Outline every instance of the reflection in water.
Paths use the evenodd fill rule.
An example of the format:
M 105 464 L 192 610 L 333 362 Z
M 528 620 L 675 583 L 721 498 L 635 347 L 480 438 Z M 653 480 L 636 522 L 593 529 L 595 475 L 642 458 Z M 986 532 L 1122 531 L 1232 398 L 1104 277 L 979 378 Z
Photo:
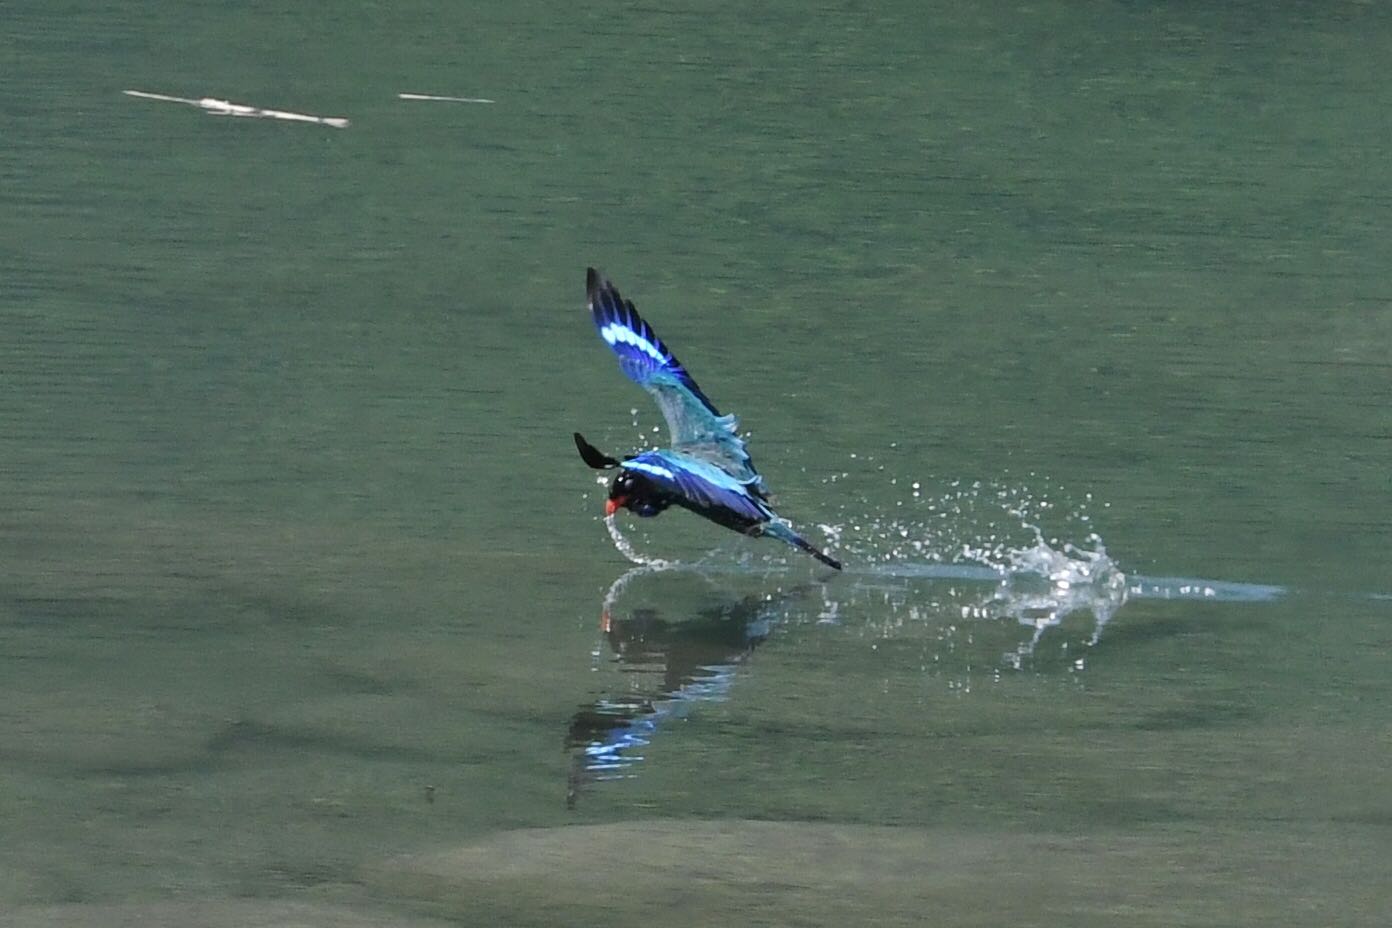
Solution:
M 954 689 L 969 690 L 972 674 L 1013 669 L 1084 671 L 1086 662 L 1065 634 L 1047 659 L 1035 657 L 1044 636 L 1076 616 L 1091 617 L 1091 631 L 1081 642 L 1086 649 L 1098 645 L 1108 624 L 1128 601 L 1152 599 L 1263 603 L 1288 595 L 1283 587 L 1185 578 L 1155 578 L 1124 575 L 1094 534 L 1091 549 L 1064 543 L 1054 547 L 1039 536 L 1033 546 L 995 550 L 987 563 L 950 563 L 887 559 L 865 566 L 850 565 L 830 583 L 804 583 L 784 590 L 779 580 L 807 576 L 805 569 L 764 561 L 760 567 L 708 555 L 695 565 L 646 559 L 614 581 L 601 602 L 601 628 L 613 661 L 629 684 L 623 692 L 605 694 L 573 715 L 565 745 L 572 754 L 567 803 L 573 807 L 584 787 L 597 781 L 632 778 L 649 742 L 668 720 L 685 717 L 700 703 L 727 699 L 738 665 L 770 635 L 773 625 L 835 627 L 835 633 L 877 639 L 918 639 L 924 642 L 920 663 L 927 676 L 947 679 Z M 661 591 L 678 574 L 708 587 L 702 599 L 750 583 L 769 592 L 751 594 L 730 604 L 664 618 L 663 610 L 652 604 L 680 601 Z
M 565 748 L 572 753 L 567 795 L 568 806 L 574 807 L 583 788 L 590 782 L 630 777 L 650 739 L 667 720 L 686 716 L 696 704 L 726 699 L 737 667 L 767 636 L 786 596 L 751 596 L 725 607 L 707 609 L 684 621 L 667 621 L 652 607 L 635 607 L 626 615 L 616 615 L 613 610 L 623 591 L 637 578 L 655 572 L 651 566 L 640 566 L 619 577 L 606 594 L 600 626 L 614 659 L 631 683 L 626 693 L 605 695 L 579 710 L 571 720 Z
M 1018 522 L 1014 529 L 1033 540 L 1011 545 L 1002 535 L 999 522 L 986 521 L 989 534 L 973 539 L 962 524 L 949 529 L 931 528 L 920 522 L 876 518 L 850 524 L 858 543 L 848 545 L 847 526 L 822 525 L 832 550 L 848 550 L 844 575 L 823 587 L 824 607 L 816 618 L 827 623 L 843 619 L 843 610 L 868 594 L 883 593 L 886 601 L 911 606 L 916 618 L 939 607 L 959 610 L 963 618 L 1009 619 L 1030 630 L 1030 638 L 1004 654 L 1005 662 L 1019 670 L 1046 633 L 1076 613 L 1090 615 L 1094 624 L 1088 646 L 1097 644 L 1106 625 L 1127 601 L 1135 599 L 1180 599 L 1237 602 L 1269 601 L 1288 594 L 1284 587 L 1199 579 L 1128 576 L 1108 554 L 1101 537 L 1087 531 L 1085 545 L 1048 537 L 1030 518 L 1029 508 L 1018 489 L 990 494 L 1009 500 L 1001 511 Z M 643 555 L 610 518 L 605 524 L 618 550 L 639 566 L 616 580 L 603 604 L 606 615 L 631 581 L 643 575 L 675 569 L 698 569 L 705 575 L 751 572 L 748 558 L 722 564 L 717 552 L 692 565 Z M 951 588 L 944 604 L 941 591 L 924 599 L 922 590 L 906 589 L 919 579 L 984 582 L 990 587 Z M 957 516 L 967 512 L 966 504 L 979 502 L 980 484 L 930 505 L 930 509 L 950 505 Z M 773 557 L 762 558 L 763 570 L 771 577 L 797 568 Z M 1089 517 L 1081 507 L 1074 515 L 1085 526 Z

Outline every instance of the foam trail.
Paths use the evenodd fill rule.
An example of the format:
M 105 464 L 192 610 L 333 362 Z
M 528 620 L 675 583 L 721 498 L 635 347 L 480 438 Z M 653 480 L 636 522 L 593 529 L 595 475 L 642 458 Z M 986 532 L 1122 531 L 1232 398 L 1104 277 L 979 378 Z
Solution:
M 1292 590 L 1284 586 L 1187 577 L 1158 577 L 1122 574 L 1125 581 L 1127 600 L 1197 600 L 1226 603 L 1271 602 L 1292 594 Z M 1020 574 L 1034 572 L 1014 567 L 961 563 L 899 561 L 865 565 L 845 563 L 842 576 L 853 582 L 857 576 L 890 580 L 949 580 L 986 583 L 1000 583 Z M 677 566 L 677 562 L 640 555 L 618 529 L 613 517 L 605 518 L 605 524 L 617 549 L 634 564 L 655 569 L 665 569 Z M 795 565 L 764 564 L 759 566 L 733 561 L 723 564 L 713 560 L 700 565 L 701 572 L 713 574 L 779 573 L 780 569 L 792 573 L 801 573 Z
M 1217 602 L 1270 602 L 1291 594 L 1291 589 L 1282 586 L 1195 578 L 1134 575 L 1126 577 L 1128 599 L 1143 600 L 1203 600 Z M 894 564 L 873 565 L 858 569 L 849 565 L 844 573 L 849 576 L 857 574 L 896 579 L 933 579 L 987 582 L 1001 582 L 1012 575 L 1011 569 L 969 564 L 955 564 L 902 562 Z
M 1281 599 L 1292 592 L 1283 586 L 1191 578 L 1135 576 L 1129 579 L 1128 595 L 1135 599 L 1161 599 L 1202 600 L 1221 602 L 1267 602 Z

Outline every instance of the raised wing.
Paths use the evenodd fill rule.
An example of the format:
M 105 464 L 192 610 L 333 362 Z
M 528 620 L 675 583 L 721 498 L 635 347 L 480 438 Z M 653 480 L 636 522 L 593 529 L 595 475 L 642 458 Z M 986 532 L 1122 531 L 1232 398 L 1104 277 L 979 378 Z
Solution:
M 701 460 L 659 451 L 649 451 L 621 462 L 621 467 L 640 472 L 667 490 L 702 508 L 721 508 L 757 522 L 764 522 L 776 517 L 760 498 L 751 493 L 752 488 L 729 474 L 721 468 Z
M 764 494 L 763 484 L 737 431 L 738 423 L 734 415 L 722 415 L 651 327 L 638 313 L 631 301 L 624 300 L 611 282 L 593 268 L 587 270 L 588 305 L 600 336 L 619 358 L 622 371 L 652 395 L 668 424 L 672 448 L 708 461 L 760 495 Z

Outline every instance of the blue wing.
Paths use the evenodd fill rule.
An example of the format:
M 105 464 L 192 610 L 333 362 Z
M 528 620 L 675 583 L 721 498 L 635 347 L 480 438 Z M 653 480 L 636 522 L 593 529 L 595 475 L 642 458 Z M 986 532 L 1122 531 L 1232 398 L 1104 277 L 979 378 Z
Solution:
M 705 460 L 763 496 L 763 484 L 737 431 L 738 423 L 734 415 L 722 415 L 647 322 L 643 320 L 631 302 L 623 299 L 613 284 L 591 267 L 586 274 L 589 307 L 600 336 L 619 358 L 622 371 L 652 395 L 668 424 L 672 448 Z
M 641 473 L 667 490 L 702 507 L 719 507 L 758 522 L 765 522 L 777 517 L 760 498 L 753 494 L 751 486 L 734 477 L 721 468 L 698 458 L 666 451 L 650 451 L 621 462 L 621 467 Z

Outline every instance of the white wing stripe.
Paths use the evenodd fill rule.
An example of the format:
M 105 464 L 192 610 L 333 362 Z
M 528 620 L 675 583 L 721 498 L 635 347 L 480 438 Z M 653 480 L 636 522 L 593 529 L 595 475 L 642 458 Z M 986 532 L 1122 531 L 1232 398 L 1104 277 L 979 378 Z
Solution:
M 659 363 L 664 364 L 667 360 L 666 355 L 650 342 L 628 327 L 618 322 L 611 322 L 600 328 L 600 334 L 604 341 L 612 347 L 617 343 L 623 343 L 633 346 Z
M 623 463 L 624 468 L 643 471 L 671 480 L 676 480 L 675 474 L 669 469 L 660 465 L 638 460 L 630 460 Z

